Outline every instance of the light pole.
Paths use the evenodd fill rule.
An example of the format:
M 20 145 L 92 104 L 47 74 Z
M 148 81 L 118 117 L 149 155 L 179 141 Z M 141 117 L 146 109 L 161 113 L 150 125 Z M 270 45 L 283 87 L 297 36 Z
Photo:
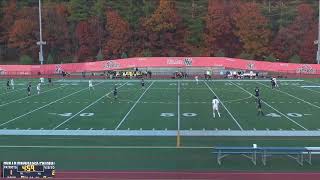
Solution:
M 43 41 L 42 36 L 42 28 L 41 13 L 41 0 L 39 0 L 39 27 L 40 35 L 40 39 L 37 43 L 37 45 L 41 46 L 40 47 L 39 58 L 40 64 L 43 64 L 44 59 L 43 56 L 43 45 L 44 45 L 47 43 Z

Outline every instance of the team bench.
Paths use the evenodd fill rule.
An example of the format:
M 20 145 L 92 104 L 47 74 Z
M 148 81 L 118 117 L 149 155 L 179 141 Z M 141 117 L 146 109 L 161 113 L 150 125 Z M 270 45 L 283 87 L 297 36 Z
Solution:
M 298 164 L 302 166 L 303 166 L 304 161 L 305 161 L 310 164 L 312 164 L 312 154 L 320 154 L 320 147 L 240 147 L 232 146 L 230 147 L 214 147 L 212 153 L 217 155 L 217 162 L 220 166 L 221 165 L 223 158 L 232 155 L 241 155 L 251 160 L 251 161 L 255 166 L 257 163 L 257 156 L 261 154 L 262 164 L 266 166 L 267 158 L 269 157 L 277 155 L 278 156 L 286 156 L 295 159 Z M 305 159 L 305 155 L 308 157 Z

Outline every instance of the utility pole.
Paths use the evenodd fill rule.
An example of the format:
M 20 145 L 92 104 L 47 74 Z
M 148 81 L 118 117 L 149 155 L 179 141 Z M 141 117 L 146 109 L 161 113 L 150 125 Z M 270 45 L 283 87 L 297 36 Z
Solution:
M 41 0 L 39 0 L 39 27 L 40 35 L 40 39 L 37 43 L 37 45 L 41 46 L 40 47 L 39 58 L 40 64 L 43 64 L 44 59 L 43 56 L 43 45 L 44 45 L 47 43 L 43 41 L 42 36 L 42 27 L 41 12 Z

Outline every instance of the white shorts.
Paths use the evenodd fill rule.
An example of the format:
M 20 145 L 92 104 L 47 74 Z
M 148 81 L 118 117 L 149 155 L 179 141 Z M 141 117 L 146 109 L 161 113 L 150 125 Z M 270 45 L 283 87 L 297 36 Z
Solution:
M 37 91 L 40 91 L 40 88 L 37 88 Z
M 214 106 L 212 107 L 213 109 L 214 110 L 218 111 L 218 106 Z
M 94 86 L 92 85 L 91 83 L 89 86 L 90 88 Z

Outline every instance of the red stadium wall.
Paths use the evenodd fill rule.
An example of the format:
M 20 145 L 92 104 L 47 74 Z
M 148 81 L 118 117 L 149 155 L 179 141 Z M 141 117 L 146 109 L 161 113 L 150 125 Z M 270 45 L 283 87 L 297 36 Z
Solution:
M 62 70 L 69 73 L 82 72 L 93 72 L 122 69 L 152 67 L 223 67 L 226 69 L 239 69 L 244 70 L 277 72 L 282 73 L 313 75 L 320 75 L 320 65 L 316 64 L 303 64 L 281 63 L 275 63 L 271 62 L 247 60 L 231 58 L 217 57 L 153 57 L 143 58 L 137 57 L 139 58 L 132 58 L 112 60 L 92 62 L 80 63 L 61 64 L 39 65 L 0 65 L 0 75 L 35 75 L 39 73 L 48 75 L 59 74 Z

